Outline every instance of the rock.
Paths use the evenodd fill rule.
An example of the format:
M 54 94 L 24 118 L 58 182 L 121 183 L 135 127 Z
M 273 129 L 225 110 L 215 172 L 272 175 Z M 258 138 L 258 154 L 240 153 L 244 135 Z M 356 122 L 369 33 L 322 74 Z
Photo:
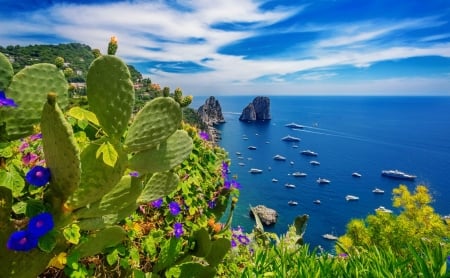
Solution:
M 217 130 L 214 126 L 225 122 L 220 104 L 218 100 L 216 100 L 214 96 L 210 96 L 203 105 L 198 108 L 197 113 L 204 126 L 208 127 L 204 131 L 208 133 L 210 140 L 215 144 L 221 137 L 220 131 Z
M 270 99 L 267 97 L 261 96 L 257 96 L 259 97 L 255 97 L 253 101 L 244 108 L 239 119 L 239 120 L 244 121 L 262 121 L 269 120 L 271 119 L 270 108 Z
M 252 208 L 255 210 L 263 225 L 269 226 L 275 224 L 277 220 L 278 214 L 275 210 L 267 207 L 263 205 L 258 205 Z M 254 217 L 252 210 L 250 210 L 250 217 Z

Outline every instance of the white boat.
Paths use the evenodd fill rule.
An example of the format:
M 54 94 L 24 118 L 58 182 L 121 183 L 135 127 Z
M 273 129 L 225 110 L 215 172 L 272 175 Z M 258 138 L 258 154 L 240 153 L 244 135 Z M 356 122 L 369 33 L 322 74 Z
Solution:
M 285 186 L 285 187 L 289 188 L 293 188 L 297 187 L 293 184 L 286 183 Z
M 248 146 L 248 149 L 251 150 L 255 150 L 258 149 L 254 146 Z
M 298 204 L 298 202 L 290 200 L 289 202 L 288 200 L 288 205 L 293 206 L 297 206 Z
M 374 210 L 377 212 L 392 213 L 393 211 L 384 207 L 385 206 L 380 206 Z
M 376 188 L 372 190 L 373 193 L 378 194 L 384 194 L 385 191 L 381 189 L 377 188 Z
M 414 180 L 417 176 L 409 174 L 406 173 L 398 170 L 383 170 L 381 173 L 382 176 L 399 179 Z
M 298 148 L 300 146 L 296 145 L 292 145 L 292 148 Z
M 317 199 L 312 202 L 315 204 L 321 204 L 321 201 L 318 199 Z
M 311 150 L 304 150 L 300 152 L 302 155 L 311 156 L 318 156 L 318 153 L 315 152 Z
M 306 173 L 302 172 L 296 172 L 292 173 L 292 176 L 297 177 L 305 177 L 308 175 Z
M 346 195 L 345 198 L 347 201 L 354 201 L 359 200 L 359 197 L 354 195 Z
M 332 234 L 326 233 L 328 234 L 323 234 L 322 237 L 328 240 L 337 240 L 338 238 L 338 237 Z
M 248 171 L 253 174 L 259 173 L 262 173 L 263 171 L 263 170 L 255 168 L 252 168 Z
M 304 127 L 304 126 L 293 122 L 285 125 L 287 127 L 294 128 L 303 129 Z
M 238 165 L 241 166 L 245 166 L 245 163 L 241 162 L 239 162 Z
M 273 157 L 274 160 L 285 161 L 286 159 L 287 158 L 281 155 L 278 154 Z
M 278 182 L 278 179 L 274 178 L 273 177 L 272 182 Z
M 329 184 L 331 181 L 327 179 L 323 178 L 319 178 L 315 181 L 319 184 Z
M 314 166 L 320 165 L 320 162 L 313 160 L 314 161 L 310 161 L 311 166 L 312 165 L 316 165 Z
M 294 165 L 294 161 L 290 161 L 290 165 Z
M 284 137 L 280 140 L 291 142 L 297 142 L 301 141 L 301 139 L 293 136 L 288 135 Z
M 361 177 L 362 175 L 361 174 L 357 172 L 353 172 L 352 175 L 354 177 Z

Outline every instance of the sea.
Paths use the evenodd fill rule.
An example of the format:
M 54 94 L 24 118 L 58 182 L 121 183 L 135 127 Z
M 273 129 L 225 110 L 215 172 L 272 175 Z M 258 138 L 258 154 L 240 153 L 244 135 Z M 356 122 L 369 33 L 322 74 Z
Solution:
M 426 185 L 434 199 L 432 205 L 438 214 L 450 215 L 450 97 L 346 96 L 269 96 L 271 120 L 260 122 L 243 122 L 238 119 L 243 110 L 256 96 L 214 96 L 219 101 L 226 122 L 216 127 L 222 132 L 219 145 L 227 151 L 231 160 L 230 173 L 242 186 L 237 207 L 233 216 L 233 227 L 240 226 L 249 233 L 255 224 L 249 213 L 249 206 L 264 205 L 278 211 L 278 222 L 264 230 L 280 235 L 284 234 L 297 216 L 305 214 L 309 215 L 304 241 L 312 247 L 320 247 L 332 251 L 335 243 L 321 236 L 328 233 L 339 236 L 345 233 L 347 223 L 352 219 L 362 219 L 375 212 L 376 207 L 383 206 L 398 214 L 401 210 L 392 206 L 392 190 L 402 184 L 406 185 L 412 192 L 417 185 Z M 418 176 L 413 181 L 388 178 L 381 175 L 381 171 L 395 169 Z M 198 96 L 190 106 L 195 109 L 204 103 L 208 96 Z M 286 142 L 281 139 L 288 135 L 300 138 L 300 142 Z M 309 157 L 299 153 L 304 150 L 311 150 L 317 153 L 317 157 Z M 345 195 L 353 195 L 360 198 L 356 201 L 346 201 Z M 318 177 L 330 180 L 330 184 L 317 184 Z M 307 177 L 293 177 L 292 172 L 305 172 Z M 284 162 L 272 159 L 277 154 L 287 157 Z M 290 128 L 285 126 L 290 123 L 297 123 L 304 128 Z M 262 173 L 253 174 L 248 171 L 252 168 L 262 169 Z M 385 194 L 375 194 L 371 191 L 376 188 L 384 190 Z M 297 206 L 287 205 L 290 200 L 298 202 Z M 321 165 L 311 165 L 310 160 L 317 160 Z M 287 183 L 295 185 L 295 188 L 286 188 Z M 351 176 L 355 172 L 360 173 L 361 177 Z M 255 146 L 256 150 L 249 150 L 248 146 Z M 320 204 L 315 204 L 313 200 L 321 200 Z

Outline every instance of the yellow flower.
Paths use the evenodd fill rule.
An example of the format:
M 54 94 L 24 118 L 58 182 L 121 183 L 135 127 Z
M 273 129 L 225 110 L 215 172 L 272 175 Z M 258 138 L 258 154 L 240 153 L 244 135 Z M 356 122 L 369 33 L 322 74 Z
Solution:
M 56 256 L 52 258 L 49 262 L 48 266 L 46 267 L 54 267 L 59 269 L 63 269 L 67 263 L 67 253 L 63 252 L 61 252 Z

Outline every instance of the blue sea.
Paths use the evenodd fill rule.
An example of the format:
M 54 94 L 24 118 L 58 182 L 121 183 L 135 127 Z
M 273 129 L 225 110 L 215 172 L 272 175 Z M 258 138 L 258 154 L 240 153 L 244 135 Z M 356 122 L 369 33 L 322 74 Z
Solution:
M 238 121 L 243 108 L 252 101 L 255 96 L 215 96 L 221 106 L 226 122 L 217 128 L 223 133 L 219 145 L 228 151 L 231 162 L 230 170 L 242 187 L 238 204 L 233 219 L 233 226 L 241 225 L 247 232 L 252 230 L 255 222 L 249 216 L 249 206 L 262 204 L 277 211 L 279 215 L 277 224 L 265 230 L 280 234 L 284 233 L 297 215 L 308 214 L 309 220 L 304 239 L 311 247 L 320 246 L 328 250 L 332 249 L 334 243 L 322 238 L 324 233 L 333 233 L 338 236 L 345 233 L 346 225 L 352 218 L 364 218 L 369 214 L 374 214 L 377 207 L 383 206 L 399 214 L 399 209 L 392 208 L 392 189 L 403 183 L 412 191 L 416 185 L 423 184 L 429 188 L 434 200 L 432 205 L 438 213 L 445 215 L 450 214 L 450 184 L 449 180 L 450 166 L 450 97 L 348 97 L 270 96 L 272 120 L 263 122 L 250 123 Z M 381 170 L 397 169 L 418 176 L 414 181 L 392 179 L 381 176 Z M 195 97 L 191 107 L 196 108 L 203 104 L 207 97 Z M 318 157 L 307 157 L 299 153 L 306 148 L 318 153 Z M 288 135 L 300 138 L 301 142 L 287 142 L 280 139 Z M 303 125 L 304 129 L 294 129 L 284 126 L 292 122 Z M 315 181 L 320 177 L 330 179 L 330 184 L 320 185 Z M 349 194 L 359 196 L 359 201 L 346 201 L 345 196 Z M 307 177 L 295 177 L 289 174 L 298 171 L 307 173 Z M 261 174 L 249 174 L 250 167 L 264 170 Z M 277 154 L 287 157 L 286 161 L 276 161 L 272 158 Z M 376 187 L 385 190 L 385 194 L 375 194 L 371 191 Z M 288 206 L 290 200 L 298 201 L 298 206 Z M 295 184 L 295 189 L 285 188 L 286 183 Z M 360 178 L 352 177 L 353 171 L 362 174 Z M 320 161 L 318 166 L 311 165 L 310 160 Z M 321 199 L 321 204 L 313 204 L 315 199 Z M 257 150 L 248 150 L 249 145 L 255 146 Z M 271 182 L 274 177 L 279 182 Z M 242 167 L 237 163 L 246 163 Z

